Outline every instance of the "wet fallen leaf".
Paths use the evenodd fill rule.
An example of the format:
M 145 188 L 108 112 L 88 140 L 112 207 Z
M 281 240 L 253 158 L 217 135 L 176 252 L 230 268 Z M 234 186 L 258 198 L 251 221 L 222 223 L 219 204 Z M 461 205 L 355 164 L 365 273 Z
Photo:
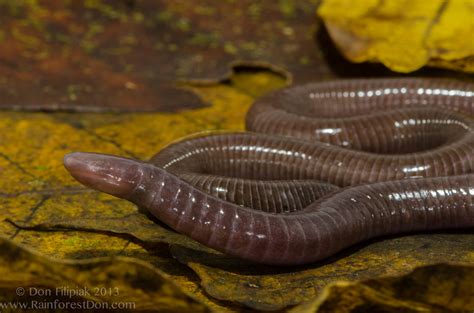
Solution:
M 160 19 L 163 4 L 150 1 L 141 1 L 134 6 L 134 1 L 117 1 L 111 2 L 99 0 L 95 1 L 61 2 L 53 1 L 0 1 L 2 28 L 0 32 L 0 85 L 0 107 L 27 110 L 46 110 L 107 111 L 159 110 L 166 111 L 202 106 L 200 99 L 188 90 L 177 88 L 176 82 L 179 65 L 169 61 L 176 48 L 174 43 L 168 42 L 171 32 L 176 31 L 182 38 L 185 33 Z
M 398 277 L 391 277 L 368 280 L 356 283 L 344 282 L 338 282 L 328 285 L 321 297 L 311 302 L 300 305 L 289 311 L 291 313 L 303 313 L 316 312 L 320 313 L 339 312 L 343 313 L 356 312 L 446 312 L 472 312 L 474 308 L 474 267 L 449 264 L 437 264 L 416 269 L 411 273 Z
M 75 217 L 70 219 L 55 216 L 47 219 L 47 222 L 31 222 L 17 221 L 10 219 L 6 219 L 11 223 L 18 228 L 28 230 L 48 231 L 57 230 L 74 230 L 94 232 L 99 232 L 123 235 L 128 235 L 132 237 L 148 244 L 158 244 L 160 243 L 180 245 L 189 248 L 201 250 L 206 250 L 206 247 L 187 237 L 179 234 L 168 228 L 156 220 L 151 219 L 142 213 L 136 212 L 124 216 L 116 217 L 101 217 L 87 218 Z
M 417 267 L 440 262 L 463 262 L 467 264 L 474 264 L 474 232 L 466 234 L 442 234 L 414 235 L 374 241 L 354 247 L 322 262 L 302 267 L 288 267 L 280 268 L 251 264 L 225 255 L 189 249 L 178 246 L 172 246 L 172 252 L 179 261 L 191 267 L 200 276 L 202 285 L 211 296 L 221 300 L 236 302 L 260 310 L 277 310 L 312 299 L 320 295 L 324 287 L 333 282 L 340 281 L 354 281 L 390 275 L 395 276 L 404 274 Z
M 89 308 L 114 308 L 148 310 L 154 310 L 170 312 L 181 312 L 185 311 L 200 312 L 208 312 L 210 309 L 182 290 L 163 273 L 144 262 L 134 259 L 122 257 L 113 257 L 80 261 L 62 260 L 56 260 L 48 258 L 16 244 L 4 237 L 0 237 L 0 285 L 3 289 L 2 300 L 8 298 L 10 304 L 20 302 L 30 305 L 29 309 L 54 308 L 49 306 L 56 305 L 59 309 L 62 305 L 53 301 L 60 298 L 64 307 L 68 301 L 71 309 L 71 301 L 79 305 L 89 305 Z M 43 296 L 49 296 L 46 300 Z
M 474 73 L 474 24 L 473 20 L 474 8 L 471 1 L 459 0 L 444 0 L 426 1 L 422 0 L 384 1 L 375 0 L 355 2 L 348 0 L 324 0 L 318 10 L 318 14 L 322 17 L 331 36 L 346 58 L 354 62 L 379 61 L 392 70 L 399 72 L 412 72 L 426 65 L 431 65 Z
M 206 102 L 180 83 L 191 81 L 202 83 L 215 82 L 230 78 L 235 67 L 248 66 L 271 69 L 296 83 L 342 77 L 390 75 L 382 66 L 360 66 L 347 61 L 335 51 L 320 20 L 314 14 L 319 0 L 214 1 L 208 0 L 198 2 L 166 0 L 153 1 L 139 0 L 106 1 L 102 0 L 74 1 L 16 1 L 0 0 L 0 18 L 2 22 L 0 33 L 0 108 L 12 108 L 18 110 L 123 111 L 174 111 L 202 106 Z M 454 29 L 451 33 L 440 31 L 432 41 L 446 43 L 450 53 L 449 40 L 441 36 L 454 37 L 459 33 Z M 445 59 L 454 57 L 451 52 Z M 353 12 L 352 8 L 341 13 Z

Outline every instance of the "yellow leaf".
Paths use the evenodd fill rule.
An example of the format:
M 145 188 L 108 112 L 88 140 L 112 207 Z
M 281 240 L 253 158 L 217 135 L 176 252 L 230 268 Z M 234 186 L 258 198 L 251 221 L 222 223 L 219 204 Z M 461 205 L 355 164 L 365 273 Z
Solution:
M 0 297 L 2 305 L 24 303 L 32 310 L 48 309 L 53 310 L 65 308 L 67 301 L 70 308 L 94 308 L 119 308 L 131 310 L 160 310 L 170 312 L 181 312 L 185 311 L 200 312 L 210 312 L 209 308 L 184 292 L 163 273 L 144 262 L 123 257 L 112 257 L 80 261 L 63 260 L 61 261 L 47 258 L 14 243 L 7 239 L 0 236 L 0 281 L 3 291 Z
M 461 0 L 435 0 L 431 1 L 417 0 L 385 1 L 372 1 L 325 0 L 319 8 L 318 13 L 323 19 L 332 38 L 346 58 L 354 62 L 379 61 L 392 70 L 399 72 L 412 72 L 426 65 L 433 65 L 470 72 L 474 72 L 474 8 L 471 1 Z
M 450 264 L 437 264 L 431 266 L 421 267 L 408 274 L 398 277 L 390 277 L 363 281 L 358 283 L 338 282 L 328 285 L 320 297 L 313 301 L 300 305 L 289 311 L 291 313 L 305 313 L 314 312 L 323 313 L 338 312 L 342 313 L 359 312 L 457 312 L 471 312 L 474 308 L 474 267 Z

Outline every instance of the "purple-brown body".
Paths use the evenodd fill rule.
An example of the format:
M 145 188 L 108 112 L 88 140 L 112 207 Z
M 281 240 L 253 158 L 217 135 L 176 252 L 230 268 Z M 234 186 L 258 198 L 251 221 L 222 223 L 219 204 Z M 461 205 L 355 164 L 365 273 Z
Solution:
M 65 165 L 74 177 L 84 184 L 131 201 L 144 208 L 172 228 L 208 246 L 235 256 L 261 263 L 284 265 L 302 264 L 320 260 L 358 242 L 381 235 L 438 229 L 474 227 L 474 89 L 472 84 L 455 81 L 423 79 L 378 79 L 343 81 L 296 86 L 272 93 L 258 100 L 248 112 L 247 127 L 251 132 L 215 134 L 193 138 L 170 145 L 154 156 L 149 163 L 111 156 L 87 153 L 74 153 L 65 157 Z

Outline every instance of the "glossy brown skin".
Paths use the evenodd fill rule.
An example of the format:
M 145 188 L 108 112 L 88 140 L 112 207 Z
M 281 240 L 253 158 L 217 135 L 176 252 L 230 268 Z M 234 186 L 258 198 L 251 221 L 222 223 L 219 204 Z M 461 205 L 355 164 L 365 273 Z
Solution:
M 247 129 L 260 133 L 277 134 L 308 140 L 312 142 L 318 141 L 353 149 L 379 153 L 398 154 L 426 150 L 457 139 L 456 134 L 464 131 L 448 122 L 457 120 L 459 115 L 450 113 L 459 113 L 473 118 L 474 113 L 473 100 L 474 85 L 454 80 L 424 79 L 412 79 L 381 79 L 336 81 L 296 86 L 284 89 L 257 100 L 248 113 L 247 118 Z
M 129 200 L 146 209 L 169 226 L 217 250 L 260 263 L 284 265 L 303 264 L 320 260 L 358 242 L 381 235 L 435 229 L 474 227 L 474 180 L 473 85 L 466 83 L 431 80 L 402 79 L 398 80 L 356 80 L 292 87 L 271 94 L 259 100 L 251 109 L 247 118 L 247 128 L 259 132 L 216 134 L 189 139 L 168 146 L 147 163 L 105 155 L 77 153 L 66 156 L 65 165 L 74 177 L 86 185 Z

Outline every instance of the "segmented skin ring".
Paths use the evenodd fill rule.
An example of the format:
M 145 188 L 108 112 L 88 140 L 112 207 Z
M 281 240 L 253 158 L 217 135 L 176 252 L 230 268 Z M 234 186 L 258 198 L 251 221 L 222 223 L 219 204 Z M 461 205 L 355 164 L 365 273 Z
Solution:
M 359 242 L 383 235 L 442 229 L 474 228 L 474 87 L 472 83 L 450 80 L 404 78 L 352 80 L 316 83 L 286 88 L 269 94 L 256 101 L 248 112 L 246 124 L 248 132 L 201 135 L 169 145 L 147 162 L 100 154 L 78 152 L 67 155 L 64 161 L 66 167 L 77 180 L 88 186 L 134 202 L 177 231 L 217 250 L 251 261 L 275 265 L 297 265 L 321 260 Z

